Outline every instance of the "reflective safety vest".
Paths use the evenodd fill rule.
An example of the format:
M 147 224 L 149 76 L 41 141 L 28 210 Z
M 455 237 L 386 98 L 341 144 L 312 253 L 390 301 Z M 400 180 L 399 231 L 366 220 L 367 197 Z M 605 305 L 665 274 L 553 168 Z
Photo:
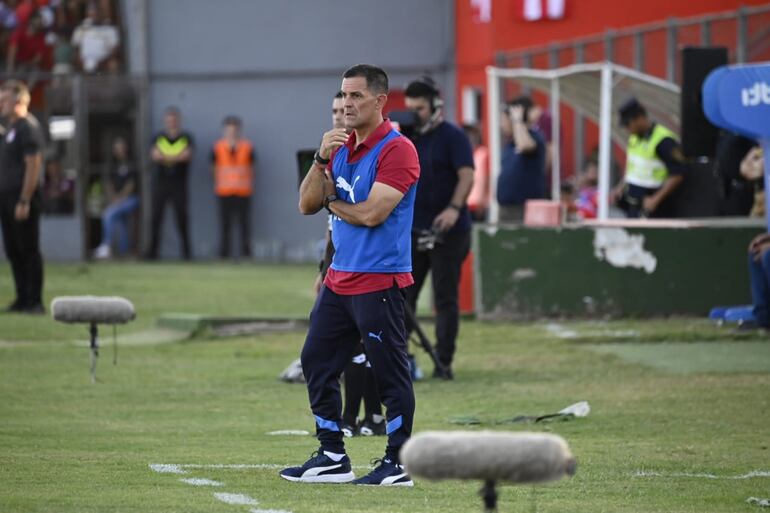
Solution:
M 647 188 L 660 188 L 668 176 L 668 171 L 665 165 L 657 156 L 656 149 L 663 139 L 670 137 L 676 140 L 676 135 L 669 129 L 659 124 L 655 124 L 652 132 L 649 138 L 642 138 L 635 134 L 630 135 L 627 150 L 627 159 L 625 179 L 626 183 Z
M 248 140 L 240 139 L 233 149 L 228 141 L 221 139 L 214 144 L 215 192 L 217 196 L 238 196 L 247 197 L 252 194 L 253 186 L 253 175 L 252 170 L 253 146 Z
M 172 143 L 163 133 L 156 140 L 156 146 L 163 156 L 168 157 L 177 157 L 190 146 L 190 140 L 185 136 L 180 137 Z

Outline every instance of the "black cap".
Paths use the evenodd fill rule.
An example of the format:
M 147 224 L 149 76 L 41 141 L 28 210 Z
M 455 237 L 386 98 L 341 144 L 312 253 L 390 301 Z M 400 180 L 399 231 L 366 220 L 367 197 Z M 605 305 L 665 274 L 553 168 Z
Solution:
M 621 125 L 627 126 L 629 122 L 639 116 L 646 115 L 647 113 L 644 107 L 635 97 L 631 97 L 622 104 L 621 105 L 618 110 Z

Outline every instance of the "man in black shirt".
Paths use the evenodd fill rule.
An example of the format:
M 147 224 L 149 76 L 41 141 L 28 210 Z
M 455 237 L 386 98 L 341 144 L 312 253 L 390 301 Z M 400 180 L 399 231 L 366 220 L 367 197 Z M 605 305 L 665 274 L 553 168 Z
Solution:
M 10 311 L 38 314 L 45 312 L 42 302 L 43 262 L 39 247 L 39 228 L 41 201 L 39 183 L 42 160 L 43 137 L 37 120 L 27 112 L 31 94 L 23 83 L 11 80 L 4 83 L 0 90 L 0 113 L 5 120 L 0 143 L 0 223 L 2 227 L 4 248 L 11 266 L 16 289 L 16 299 L 6 308 Z
M 469 139 L 461 129 L 443 120 L 442 103 L 437 87 L 430 77 L 423 77 L 409 84 L 405 91 L 407 108 L 416 114 L 419 123 L 413 141 L 419 157 L 420 171 L 413 218 L 412 257 L 414 284 L 405 290 L 409 306 L 415 311 L 419 294 L 429 271 L 431 272 L 436 323 L 437 352 L 444 369 L 436 368 L 432 376 L 443 379 L 453 379 L 452 365 L 459 328 L 459 311 L 458 290 L 462 264 L 469 251 L 471 222 L 466 203 L 473 183 L 474 162 Z
M 156 163 L 154 180 L 154 188 L 150 247 L 146 255 L 147 259 L 157 259 L 164 211 L 167 202 L 171 202 L 174 209 L 183 258 L 189 261 L 192 257 L 188 228 L 187 174 L 193 150 L 193 137 L 188 133 L 180 129 L 180 112 L 174 107 L 168 107 L 165 112 L 164 122 L 165 130 L 154 137 L 151 152 L 151 160 Z

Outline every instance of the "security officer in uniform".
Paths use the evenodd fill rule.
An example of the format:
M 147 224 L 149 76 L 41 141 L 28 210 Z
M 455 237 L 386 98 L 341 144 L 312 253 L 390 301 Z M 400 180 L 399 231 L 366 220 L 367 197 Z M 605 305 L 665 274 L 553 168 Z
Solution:
M 164 120 L 165 130 L 154 137 L 151 152 L 151 160 L 156 163 L 156 170 L 153 179 L 155 188 L 153 198 L 153 205 L 150 246 L 145 258 L 152 260 L 157 259 L 164 211 L 167 203 L 171 202 L 174 209 L 183 258 L 189 261 L 192 257 L 191 248 L 188 230 L 188 169 L 193 151 L 193 137 L 188 133 L 181 130 L 179 110 L 174 107 L 168 107 L 165 112 Z
M 618 206 L 624 209 L 628 218 L 651 217 L 671 217 L 670 202 L 666 202 L 683 181 L 686 168 L 683 153 L 674 133 L 669 129 L 651 120 L 642 104 L 632 97 L 620 107 L 619 112 L 621 125 L 628 129 L 631 134 L 628 142 L 625 178 L 614 188 L 613 197 Z
M 223 137 L 214 144 L 211 156 L 216 195 L 218 199 L 220 210 L 220 258 L 228 258 L 230 254 L 230 232 L 234 219 L 239 223 L 241 238 L 241 255 L 248 258 L 251 254 L 250 225 L 251 198 L 253 190 L 255 155 L 252 143 L 241 135 L 242 120 L 235 116 L 227 116 L 223 122 Z

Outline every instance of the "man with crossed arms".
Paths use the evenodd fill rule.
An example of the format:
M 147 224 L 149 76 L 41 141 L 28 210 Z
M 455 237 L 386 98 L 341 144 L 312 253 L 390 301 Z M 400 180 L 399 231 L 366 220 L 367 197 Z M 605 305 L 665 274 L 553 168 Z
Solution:
M 333 129 L 325 134 L 312 167 L 300 186 L 299 211 L 306 215 L 318 213 L 324 206 L 333 216 L 333 239 L 336 253 L 310 316 L 310 325 L 301 356 L 312 411 L 315 416 L 320 449 L 301 466 L 284 469 L 279 476 L 297 482 L 325 482 L 388 486 L 413 486 L 412 481 L 399 463 L 399 450 L 411 434 L 415 404 L 408 363 L 403 288 L 411 285 L 411 229 L 416 185 L 419 175 L 419 160 L 413 144 L 394 129 L 382 113 L 387 100 L 388 78 L 384 71 L 374 66 L 362 64 L 350 68 L 343 74 L 342 87 L 346 128 L 352 130 L 349 136 L 344 129 Z M 339 378 L 361 339 L 364 344 L 387 414 L 387 446 L 384 456 L 369 474 L 355 481 L 341 431 L 341 399 Z

